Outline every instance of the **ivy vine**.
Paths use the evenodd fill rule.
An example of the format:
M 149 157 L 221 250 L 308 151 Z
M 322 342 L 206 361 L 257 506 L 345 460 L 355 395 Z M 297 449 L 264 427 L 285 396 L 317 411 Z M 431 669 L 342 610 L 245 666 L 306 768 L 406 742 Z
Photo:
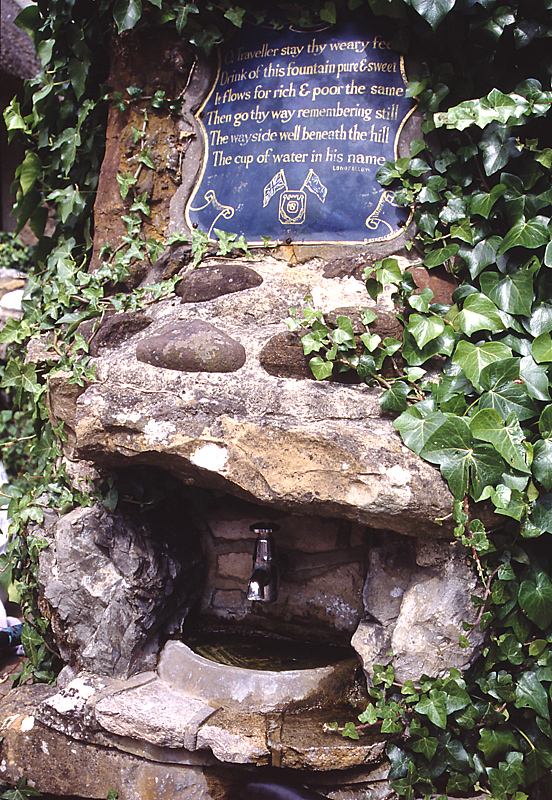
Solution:
M 284 16 L 301 26 L 334 21 L 342 9 L 388 15 L 396 21 L 395 47 L 417 59 L 419 70 L 407 89 L 422 113 L 424 139 L 412 141 L 410 157 L 383 165 L 378 180 L 414 211 L 417 233 L 408 246 L 428 269 L 445 269 L 457 284 L 450 304 L 435 303 L 430 289 L 418 292 L 410 272 L 402 272 L 396 259 L 386 259 L 366 273 L 366 286 L 374 300 L 389 286 L 401 308 L 402 341 L 370 333 L 373 312 L 363 313 L 365 332 L 357 340 L 350 320 L 342 315 L 333 328 L 311 304 L 290 316 L 289 325 L 300 332 L 316 378 L 324 379 L 337 370 L 356 370 L 362 380 L 381 387 L 381 407 L 396 416 L 394 423 L 407 446 L 440 469 L 454 496 L 455 534 L 468 550 L 483 586 L 476 625 L 487 631 L 487 643 L 479 661 L 464 675 L 454 671 L 446 678 L 423 677 L 419 684 L 396 685 L 392 665 L 376 669 L 370 704 L 356 725 L 350 722 L 341 733 L 355 738 L 375 729 L 397 736 L 388 749 L 394 790 L 401 798 L 446 797 L 478 790 L 498 800 L 536 800 L 547 796 L 552 771 L 552 555 L 549 537 L 552 532 L 552 270 L 551 0 L 329 0 L 272 7 L 261 1 L 186 2 L 182 0 L 38 0 L 19 14 L 18 24 L 30 33 L 44 68 L 41 75 L 27 83 L 25 103 L 12 102 L 5 115 L 8 130 L 28 146 L 16 180 L 18 225 L 30 224 L 38 239 L 21 321 L 8 323 L 0 338 L 11 345 L 13 357 L 4 371 L 3 386 L 11 392 L 32 443 L 33 488 L 15 480 L 9 492 L 14 531 L 8 557 L 30 620 L 25 643 L 37 678 L 51 679 L 55 656 L 47 627 L 36 606 L 36 564 L 43 541 L 26 524 L 42 520 L 45 505 L 63 510 L 91 502 L 90 494 L 72 488 L 60 463 L 59 432 L 49 426 L 44 403 L 47 374 L 53 369 L 69 369 L 77 383 L 94 379 L 86 340 L 77 332 L 80 321 L 101 318 L 108 308 L 134 308 L 173 290 L 170 282 L 123 295 L 115 292 L 134 260 L 155 260 L 165 244 L 146 240 L 141 225 L 149 213 L 147 198 L 135 192 L 134 174 L 119 175 L 120 194 L 127 204 L 125 242 L 104 250 L 99 270 L 87 272 L 93 234 L 93 206 L 104 145 L 108 102 L 131 103 L 133 86 L 125 98 L 114 96 L 106 84 L 108 38 L 156 25 L 172 26 L 193 45 L 208 50 L 246 20 L 279 27 Z M 40 363 L 25 363 L 22 348 L 36 337 L 45 337 L 49 345 Z M 482 502 L 495 511 L 496 527 L 488 531 L 476 512 Z M 196 264 L 212 244 L 196 230 L 192 258 Z M 164 95 L 148 98 L 152 108 L 179 112 Z M 222 251 L 247 243 L 226 233 L 218 241 Z M 459 633 L 460 644 L 468 644 L 471 626 Z M 151 169 L 146 148 L 141 149 L 141 166 Z M 48 215 L 54 221 L 54 233 L 44 236 Z M 103 500 L 117 502 L 106 485 Z

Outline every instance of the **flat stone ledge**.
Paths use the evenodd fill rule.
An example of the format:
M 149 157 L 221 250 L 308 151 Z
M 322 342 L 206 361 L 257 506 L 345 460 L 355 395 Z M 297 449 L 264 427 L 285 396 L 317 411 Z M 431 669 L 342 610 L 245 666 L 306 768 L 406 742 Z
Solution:
M 174 690 L 163 681 L 157 680 L 142 686 L 125 690 L 101 699 L 95 706 L 95 718 L 104 729 L 111 733 L 136 739 L 142 739 L 151 744 L 166 747 L 182 747 L 189 750 L 195 750 L 198 731 L 202 723 L 215 712 L 216 708 L 198 699 Z

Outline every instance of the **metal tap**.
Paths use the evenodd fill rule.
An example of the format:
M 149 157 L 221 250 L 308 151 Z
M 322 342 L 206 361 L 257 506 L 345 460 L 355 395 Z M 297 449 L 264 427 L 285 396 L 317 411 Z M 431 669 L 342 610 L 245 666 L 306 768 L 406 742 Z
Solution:
M 276 556 L 276 552 L 272 533 L 279 530 L 279 526 L 271 523 L 257 523 L 250 526 L 250 530 L 257 534 L 257 539 L 255 545 L 255 552 L 253 560 L 253 570 L 248 586 L 247 599 L 249 600 L 267 603 L 276 601 L 279 587 L 279 573 Z

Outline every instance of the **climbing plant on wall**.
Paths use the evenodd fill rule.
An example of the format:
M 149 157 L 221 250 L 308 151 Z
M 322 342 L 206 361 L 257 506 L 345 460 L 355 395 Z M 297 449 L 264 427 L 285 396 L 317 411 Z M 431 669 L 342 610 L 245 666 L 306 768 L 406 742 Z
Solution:
M 386 14 L 395 20 L 395 48 L 412 56 L 421 66 L 408 87 L 423 117 L 424 138 L 411 143 L 411 156 L 383 166 L 378 179 L 413 210 L 417 232 L 408 246 L 428 268 L 446 269 L 458 284 L 450 306 L 434 302 L 430 289 L 417 292 L 409 272 L 402 273 L 395 259 L 386 259 L 366 274 L 367 288 L 374 299 L 388 286 L 402 307 L 403 340 L 382 340 L 368 331 L 373 313 L 366 312 L 360 351 L 349 320 L 340 316 L 337 328 L 329 328 L 318 310 L 308 307 L 290 317 L 290 327 L 306 329 L 302 339 L 316 378 L 324 379 L 336 370 L 355 369 L 367 383 L 382 386 L 381 403 L 409 448 L 440 469 L 454 496 L 455 535 L 466 546 L 482 584 L 477 623 L 489 636 L 482 657 L 467 673 L 396 686 L 392 665 L 376 670 L 371 703 L 357 724 L 349 723 L 342 733 L 354 737 L 375 729 L 400 736 L 388 747 L 394 791 L 406 798 L 454 795 L 478 789 L 499 800 L 545 797 L 552 769 L 552 551 L 548 537 L 552 534 L 552 267 L 551 0 L 359 0 L 281 4 L 147 0 L 40 0 L 20 13 L 19 24 L 31 34 L 44 69 L 28 86 L 24 104 L 12 103 L 5 115 L 8 130 L 27 144 L 26 156 L 16 175 L 18 224 L 29 223 L 39 238 L 22 321 L 7 325 L 0 337 L 15 349 L 3 380 L 34 425 L 35 490 L 14 486 L 10 506 L 16 529 L 10 558 L 17 554 L 15 574 L 35 621 L 25 636 L 34 667 L 47 677 L 48 627 L 33 607 L 40 540 L 24 530 L 27 521 L 40 521 L 45 503 L 63 510 L 90 499 L 72 489 L 58 460 L 58 435 L 49 426 L 44 404 L 46 375 L 51 368 L 71 370 L 75 381 L 93 380 L 85 341 L 76 329 L 82 320 L 101 317 L 107 307 L 134 307 L 142 298 L 135 294 L 117 295 L 116 289 L 133 260 L 155 258 L 161 251 L 141 239 L 141 218 L 148 213 L 146 199 L 133 194 L 132 176 L 120 176 L 121 194 L 129 206 L 125 247 L 105 252 L 103 265 L 94 273 L 87 272 L 93 234 L 93 205 L 104 144 L 108 101 L 132 103 L 135 87 L 114 99 L 107 84 L 107 40 L 133 30 L 168 24 L 195 46 L 208 50 L 244 21 L 280 25 L 282 14 L 299 26 L 332 21 L 342 12 Z M 40 365 L 25 363 L 16 350 L 42 334 L 48 336 L 49 350 Z M 484 503 L 496 513 L 491 531 L 480 520 L 475 503 Z M 383 360 L 395 354 L 396 373 L 381 375 Z M 151 99 L 154 108 L 174 111 L 162 96 Z M 196 233 L 196 261 L 209 245 Z M 48 212 L 55 222 L 54 233 L 44 236 Z M 459 634 L 460 645 L 470 638 L 469 626 Z

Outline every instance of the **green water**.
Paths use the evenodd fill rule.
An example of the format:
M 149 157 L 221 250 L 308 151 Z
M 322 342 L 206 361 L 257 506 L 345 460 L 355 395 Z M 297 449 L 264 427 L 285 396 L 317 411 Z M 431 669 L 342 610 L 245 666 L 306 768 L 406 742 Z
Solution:
M 327 666 L 352 657 L 354 653 L 350 648 L 300 642 L 266 636 L 213 632 L 215 633 L 203 633 L 185 638 L 185 643 L 198 654 L 212 661 L 231 666 L 252 669 L 276 671 L 307 669 Z

